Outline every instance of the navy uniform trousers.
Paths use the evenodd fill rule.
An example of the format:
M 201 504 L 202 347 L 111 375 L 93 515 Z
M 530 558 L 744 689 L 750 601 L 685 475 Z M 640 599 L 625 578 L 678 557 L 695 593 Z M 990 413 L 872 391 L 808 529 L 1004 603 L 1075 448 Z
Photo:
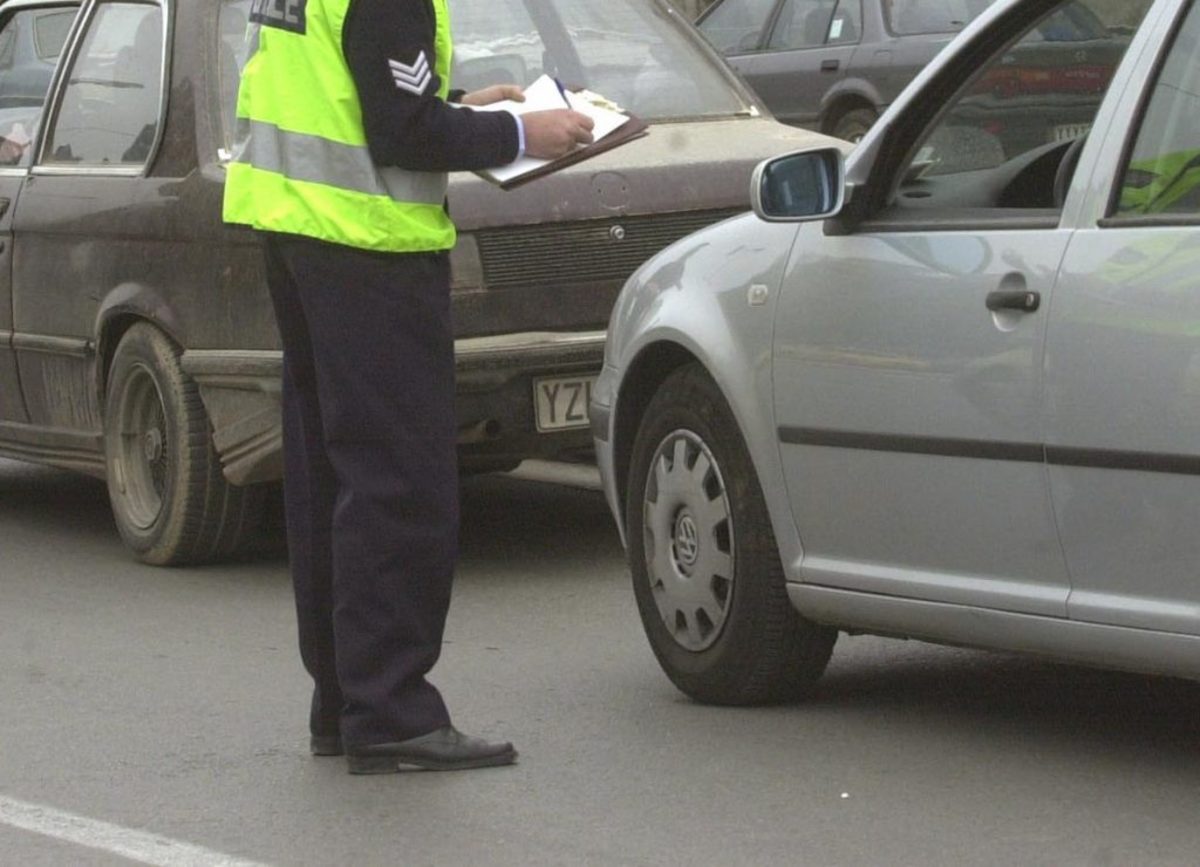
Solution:
M 395 741 L 423 734 L 450 723 L 441 695 L 425 678 L 439 656 L 458 547 L 458 489 L 454 395 L 454 357 L 447 254 L 379 254 L 294 236 L 263 233 L 268 281 L 284 349 L 283 378 L 284 497 L 302 660 L 315 683 L 310 724 L 314 734 L 340 734 L 348 748 Z

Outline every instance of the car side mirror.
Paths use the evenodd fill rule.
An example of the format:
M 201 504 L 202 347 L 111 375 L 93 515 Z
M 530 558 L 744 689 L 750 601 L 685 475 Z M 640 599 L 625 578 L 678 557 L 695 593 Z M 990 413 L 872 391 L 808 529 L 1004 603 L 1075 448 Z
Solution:
M 757 167 L 753 175 L 751 187 L 751 199 L 754 212 L 761 219 L 772 222 L 800 222 L 826 219 L 837 215 L 843 207 L 845 191 L 845 171 L 843 154 L 838 148 L 820 148 L 797 152 L 766 160 Z

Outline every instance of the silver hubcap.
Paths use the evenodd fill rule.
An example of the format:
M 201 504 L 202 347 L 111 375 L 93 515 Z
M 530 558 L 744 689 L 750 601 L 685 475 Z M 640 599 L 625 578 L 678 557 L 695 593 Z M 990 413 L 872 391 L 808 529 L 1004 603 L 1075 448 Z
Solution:
M 728 497 L 718 465 L 705 443 L 691 431 L 677 430 L 663 439 L 655 453 L 647 478 L 644 507 L 644 538 L 648 580 L 658 611 L 669 633 L 682 648 L 697 652 L 707 649 L 719 638 L 728 618 L 734 585 L 733 529 Z
M 171 457 L 167 447 L 166 421 L 162 398 L 152 374 L 145 366 L 137 365 L 130 373 L 112 411 L 118 414 L 119 438 L 116 444 L 115 485 L 124 503 L 124 512 L 129 520 L 140 529 L 150 529 L 162 511 Z
M 153 463 L 157 461 L 162 457 L 163 451 L 163 437 L 161 433 L 157 428 L 149 431 L 145 434 L 144 451 L 145 457 L 148 462 Z

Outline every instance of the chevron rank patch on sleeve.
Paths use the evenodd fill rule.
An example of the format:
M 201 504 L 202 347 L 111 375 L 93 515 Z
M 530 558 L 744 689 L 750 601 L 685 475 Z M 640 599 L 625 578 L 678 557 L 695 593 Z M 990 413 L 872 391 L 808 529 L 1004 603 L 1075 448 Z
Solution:
M 413 64 L 408 65 L 392 59 L 387 60 L 389 65 L 396 87 L 420 97 L 425 92 L 432 78 L 432 74 L 424 51 L 422 50 Z

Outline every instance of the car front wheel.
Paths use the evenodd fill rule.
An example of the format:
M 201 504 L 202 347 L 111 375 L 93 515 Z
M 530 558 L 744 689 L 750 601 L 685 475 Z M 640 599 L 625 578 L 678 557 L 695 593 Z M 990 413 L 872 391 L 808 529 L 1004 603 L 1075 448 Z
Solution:
M 714 704 L 741 705 L 793 700 L 802 697 L 826 668 L 838 631 L 803 619 L 789 603 L 779 554 L 755 471 L 732 413 L 717 386 L 698 364 L 678 369 L 664 381 L 647 407 L 633 447 L 626 508 L 626 526 L 635 596 L 643 625 L 657 659 L 674 684 L 693 699 Z
M 133 325 L 118 343 L 110 370 L 105 404 L 104 439 L 108 488 L 116 525 L 127 546 L 144 562 L 156 565 L 180 565 L 202 563 L 229 555 L 239 547 L 248 533 L 257 527 L 262 501 L 261 490 L 228 485 L 222 474 L 219 459 L 212 445 L 209 422 L 195 383 L 181 370 L 178 349 L 164 333 L 146 322 Z
M 855 143 L 860 141 L 878 118 L 878 114 L 875 110 L 868 108 L 858 108 L 847 111 L 840 116 L 830 129 L 830 134 L 836 138 Z

